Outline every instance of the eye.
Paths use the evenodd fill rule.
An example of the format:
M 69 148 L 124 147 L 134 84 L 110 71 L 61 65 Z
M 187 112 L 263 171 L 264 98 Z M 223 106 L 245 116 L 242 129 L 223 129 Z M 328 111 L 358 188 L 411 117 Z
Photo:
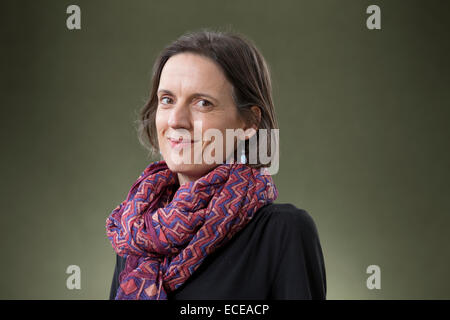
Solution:
M 212 106 L 212 103 L 205 99 L 202 99 L 196 104 L 202 107 L 205 107 Z
M 165 96 L 160 99 L 160 100 L 162 104 L 170 104 L 172 100 L 170 97 Z

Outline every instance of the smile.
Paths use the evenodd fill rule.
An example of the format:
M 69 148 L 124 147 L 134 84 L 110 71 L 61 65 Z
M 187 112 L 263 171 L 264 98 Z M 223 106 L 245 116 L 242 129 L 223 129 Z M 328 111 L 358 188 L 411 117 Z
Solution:
M 169 144 L 170 142 L 171 147 L 176 148 L 183 148 L 191 145 L 197 141 L 192 140 L 188 140 L 178 139 L 168 138 Z

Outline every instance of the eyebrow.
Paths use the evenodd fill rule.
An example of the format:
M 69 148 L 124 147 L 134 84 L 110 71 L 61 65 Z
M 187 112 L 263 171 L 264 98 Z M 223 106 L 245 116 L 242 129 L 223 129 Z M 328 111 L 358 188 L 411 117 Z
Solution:
M 190 98 L 198 97 L 202 97 L 201 96 L 210 98 L 210 99 L 215 101 L 217 103 L 218 100 L 212 96 L 208 94 L 204 93 L 200 93 L 199 92 L 191 94 Z M 161 89 L 157 91 L 159 92 L 157 93 L 165 93 L 170 95 L 175 96 L 175 94 L 169 90 L 165 89 Z

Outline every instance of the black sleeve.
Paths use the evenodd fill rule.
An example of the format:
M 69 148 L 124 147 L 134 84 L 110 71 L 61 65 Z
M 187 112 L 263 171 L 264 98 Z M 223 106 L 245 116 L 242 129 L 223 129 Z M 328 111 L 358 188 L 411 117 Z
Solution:
M 271 290 L 271 299 L 281 300 L 308 299 L 322 300 L 326 299 L 326 279 L 324 259 L 317 229 L 312 217 L 304 210 L 292 206 L 291 210 L 284 210 L 283 214 L 277 215 L 275 223 L 277 229 L 276 232 L 280 247 L 279 260 L 275 262 L 278 267 Z
M 125 265 L 125 259 L 116 254 L 116 262 L 113 277 L 111 286 L 109 300 L 114 300 L 116 295 L 119 284 L 119 276 L 122 270 L 124 269 Z

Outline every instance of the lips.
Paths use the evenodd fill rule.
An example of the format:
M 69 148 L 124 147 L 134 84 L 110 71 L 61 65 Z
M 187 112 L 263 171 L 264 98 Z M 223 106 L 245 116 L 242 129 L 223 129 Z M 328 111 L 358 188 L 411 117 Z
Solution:
M 168 139 L 171 146 L 175 148 L 175 147 L 180 148 L 188 146 L 189 146 L 197 141 L 195 141 L 190 139 L 184 139 L 181 137 L 177 139 L 169 137 Z
M 168 137 L 169 140 L 175 142 L 184 142 L 182 143 L 189 142 L 194 142 L 194 140 L 190 139 L 185 139 L 182 137 L 176 138 Z

